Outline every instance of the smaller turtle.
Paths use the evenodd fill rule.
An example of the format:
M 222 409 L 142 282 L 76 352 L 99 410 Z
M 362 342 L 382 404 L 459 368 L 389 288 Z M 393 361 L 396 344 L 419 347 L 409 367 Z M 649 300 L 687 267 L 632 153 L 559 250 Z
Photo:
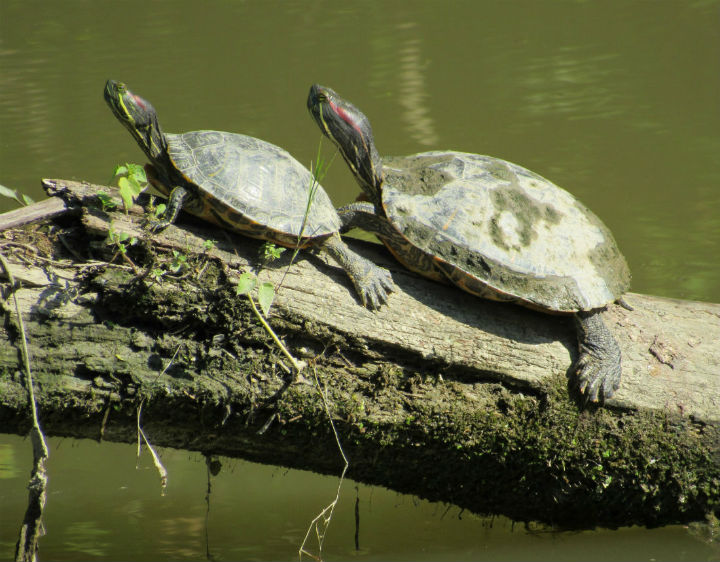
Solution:
M 355 253 L 343 242 L 339 234 L 340 220 L 328 196 L 309 171 L 284 150 L 270 143 L 246 135 L 206 130 L 175 134 L 164 134 L 158 122 L 156 111 L 150 103 L 132 92 L 122 83 L 108 80 L 103 95 L 116 117 L 130 132 L 151 162 L 147 168 L 153 185 L 169 198 L 164 220 L 153 225 L 153 230 L 159 230 L 174 222 L 181 208 L 194 215 L 230 230 L 292 248 L 312 248 L 328 252 L 348 274 L 363 304 L 371 308 L 379 308 L 387 299 L 394 286 L 389 272 Z
M 402 157 L 380 159 L 375 147 L 370 123 L 364 114 L 329 88 L 313 85 L 306 104 L 322 132 L 335 143 L 370 202 L 358 202 L 339 209 L 344 232 L 355 226 L 376 234 L 403 266 L 434 280 L 451 283 L 472 294 L 489 299 L 514 302 L 543 312 L 574 314 L 579 344 L 579 357 L 574 367 L 578 389 L 593 401 L 611 397 L 620 385 L 622 352 L 601 318 L 600 312 L 629 288 L 630 271 L 609 230 L 593 213 L 565 191 L 539 175 L 507 161 L 481 155 L 449 151 L 428 152 Z

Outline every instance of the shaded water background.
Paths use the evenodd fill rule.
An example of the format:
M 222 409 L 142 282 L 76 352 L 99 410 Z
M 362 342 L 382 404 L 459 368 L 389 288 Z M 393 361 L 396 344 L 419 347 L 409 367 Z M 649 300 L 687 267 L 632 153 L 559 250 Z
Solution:
M 633 291 L 720 303 L 720 4 L 710 1 L 523 1 L 303 2 L 77 1 L 34 3 L 0 0 L 0 183 L 41 199 L 40 177 L 60 177 L 106 183 L 116 163 L 144 161 L 142 154 L 105 105 L 101 92 L 107 78 L 122 80 L 156 106 L 164 129 L 173 132 L 207 128 L 243 132 L 283 146 L 305 164 L 312 162 L 321 136 L 304 109 L 308 87 L 315 81 L 332 87 L 357 104 L 371 118 L 380 154 L 407 154 L 435 148 L 463 150 L 501 157 L 540 173 L 576 195 L 610 226 L 633 271 Z M 51 459 L 50 513 L 70 526 L 50 525 L 46 556 L 55 559 L 82 555 L 72 546 L 92 536 L 109 547 L 83 557 L 183 557 L 185 551 L 157 550 L 157 543 L 201 540 L 205 465 L 190 453 L 166 452 L 177 463 L 167 498 L 159 498 L 155 486 L 144 483 L 132 500 L 120 500 L 129 485 L 116 482 L 142 477 L 119 462 L 102 469 L 86 444 L 67 442 L 52 455 L 82 458 L 91 468 Z M 520 529 L 508 536 L 509 522 L 489 524 L 423 502 L 360 486 L 368 526 L 375 524 L 376 549 L 358 554 L 362 558 L 529 558 L 680 559 L 696 544 L 678 529 L 624 531 L 529 539 Z M 237 462 L 235 471 L 221 474 L 227 488 L 213 497 L 227 511 L 210 522 L 216 548 L 227 558 L 291 558 L 310 518 L 334 496 L 335 480 Z M 0 479 L 0 558 L 14 537 L 25 495 L 21 478 Z M 352 556 L 351 539 L 354 487 L 349 483 L 340 505 L 344 510 L 326 544 L 328 560 Z M 359 189 L 339 158 L 323 183 L 337 205 L 353 200 Z M 20 456 L 30 446 L 0 435 L 0 446 Z M 101 455 L 126 459 L 133 453 L 126 447 L 105 445 Z M 72 488 L 73 474 L 92 477 L 93 493 Z M 268 492 L 264 500 L 248 505 L 248 493 Z M 634 551 L 624 539 L 632 534 L 645 546 Z M 0 211 L 15 207 L 10 200 L 0 200 Z M 393 515 L 394 501 L 403 505 L 402 516 Z M 159 512 L 164 527 L 152 527 Z M 62 496 L 79 493 L 64 505 Z M 262 483 L 248 487 L 248 478 Z

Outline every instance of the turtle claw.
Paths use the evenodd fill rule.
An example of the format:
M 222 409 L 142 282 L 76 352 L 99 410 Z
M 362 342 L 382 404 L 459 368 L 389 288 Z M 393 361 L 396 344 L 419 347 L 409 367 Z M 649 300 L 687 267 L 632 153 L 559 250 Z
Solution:
M 605 361 L 589 355 L 581 356 L 581 358 L 576 365 L 576 377 L 578 389 L 589 401 L 597 402 L 611 397 L 619 387 L 620 377 L 620 364 L 609 361 Z
M 592 402 L 603 401 L 613 396 L 620 384 L 622 370 L 620 349 L 617 343 L 603 323 L 598 313 L 577 313 L 576 318 L 578 331 L 580 354 L 575 366 L 576 383 L 579 392 Z
M 172 222 L 170 221 L 153 219 L 149 219 L 145 221 L 145 226 L 150 232 L 154 234 L 160 232 L 168 227 Z
M 347 271 L 361 300 L 363 305 L 373 310 L 379 309 L 382 305 L 386 303 L 389 297 L 389 293 L 393 291 L 395 287 L 392 277 L 389 271 L 376 265 L 368 260 L 362 258 L 354 263 L 353 272 Z
M 389 271 L 377 265 L 368 259 L 352 251 L 340 238 L 339 234 L 335 234 L 324 241 L 322 249 L 328 252 L 341 266 L 350 278 L 363 305 L 373 310 L 379 309 L 389 299 L 389 293 L 393 291 L 395 286 Z
M 394 291 L 395 284 L 389 271 L 378 266 L 374 266 L 375 270 L 372 275 L 372 281 L 366 284 L 366 297 L 363 304 L 373 309 L 378 309 L 388 301 L 390 292 Z

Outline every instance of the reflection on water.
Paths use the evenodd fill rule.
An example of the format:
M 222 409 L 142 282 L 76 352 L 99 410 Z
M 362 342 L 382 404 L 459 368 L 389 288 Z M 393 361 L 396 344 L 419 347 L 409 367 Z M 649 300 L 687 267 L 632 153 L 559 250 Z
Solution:
M 159 451 L 169 474 L 167 494 L 162 495 L 157 474 L 148 455 L 142 457 L 136 470 L 135 446 L 50 438 L 49 487 L 45 523 L 47 535 L 40 540 L 41 560 L 107 560 L 132 559 L 181 560 L 221 559 L 238 560 L 294 560 L 310 523 L 337 494 L 337 478 L 222 458 L 222 471 L 211 477 L 210 508 L 206 502 L 208 479 L 205 460 L 198 454 L 168 449 Z M 552 533 L 538 528 L 515 525 L 503 517 L 481 518 L 448 505 L 434 503 L 345 480 L 323 547 L 324 559 L 329 560 L 511 560 L 709 560 L 714 551 L 679 527 L 651 530 L 634 528 L 611 531 Z M 0 559 L 10 559 L 27 499 L 26 485 L 31 459 L 31 442 L 20 437 L 0 434 L 0 450 L 13 449 L 15 477 L 0 480 Z M 316 545 L 308 542 L 309 549 L 317 553 Z
M 618 98 L 618 92 L 612 86 L 620 80 L 617 62 L 618 53 L 606 53 L 595 55 L 585 46 L 561 46 L 555 53 L 541 57 L 530 57 L 525 66 L 518 69 L 527 92 L 526 101 L 522 107 L 530 116 L 556 114 L 568 119 L 586 119 L 609 118 L 619 116 L 624 110 L 625 106 Z
M 422 41 L 417 35 L 417 26 L 412 23 L 406 23 L 398 26 L 397 33 L 400 37 L 409 36 L 406 40 L 402 41 L 399 51 L 399 92 L 398 101 L 404 110 L 403 117 L 410 137 L 422 147 L 435 147 L 438 139 L 435 129 L 426 101 L 428 97 L 426 79 L 427 64 L 423 60 L 421 55 Z

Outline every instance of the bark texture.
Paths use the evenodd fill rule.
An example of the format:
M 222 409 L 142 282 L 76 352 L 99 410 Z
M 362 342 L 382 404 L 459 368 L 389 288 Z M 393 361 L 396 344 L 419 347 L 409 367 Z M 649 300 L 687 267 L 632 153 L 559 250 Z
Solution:
M 141 228 L 142 210 L 135 207 L 130 214 L 103 211 L 96 196 L 101 186 L 46 179 L 46 188 L 65 202 L 65 212 L 45 222 L 0 232 L 0 247 L 23 286 L 17 291 L 28 334 L 41 423 L 46 434 L 134 442 L 135 415 L 142 399 L 144 432 L 155 445 L 176 447 L 337 474 L 343 469 L 319 391 L 325 392 L 349 463 L 349 477 L 456 504 L 479 513 L 497 513 L 569 527 L 657 524 L 698 519 L 720 508 L 720 305 L 629 294 L 624 298 L 634 311 L 613 305 L 602 316 L 621 347 L 624 374 L 619 392 L 602 407 L 582 404 L 568 389 L 568 376 L 578 351 L 572 317 L 544 315 L 512 305 L 485 301 L 418 277 L 402 269 L 379 245 L 350 241 L 355 250 L 391 270 L 398 288 L 378 313 L 361 308 L 345 272 L 319 257 L 302 252 L 288 269 L 290 252 L 261 270 L 258 279 L 280 286 L 268 320 L 293 354 L 308 364 L 296 381 L 284 370 L 287 362 L 256 319 L 246 298 L 235 295 L 235 279 L 256 264 L 261 243 L 185 219 L 152 237 Z M 25 433 L 30 424 L 14 314 L 6 302 L 11 287 L 4 283 L 5 318 L 0 330 L 0 426 L 3 431 Z M 110 239 L 126 232 L 127 261 Z M 208 238 L 217 242 L 209 251 L 203 244 Z

